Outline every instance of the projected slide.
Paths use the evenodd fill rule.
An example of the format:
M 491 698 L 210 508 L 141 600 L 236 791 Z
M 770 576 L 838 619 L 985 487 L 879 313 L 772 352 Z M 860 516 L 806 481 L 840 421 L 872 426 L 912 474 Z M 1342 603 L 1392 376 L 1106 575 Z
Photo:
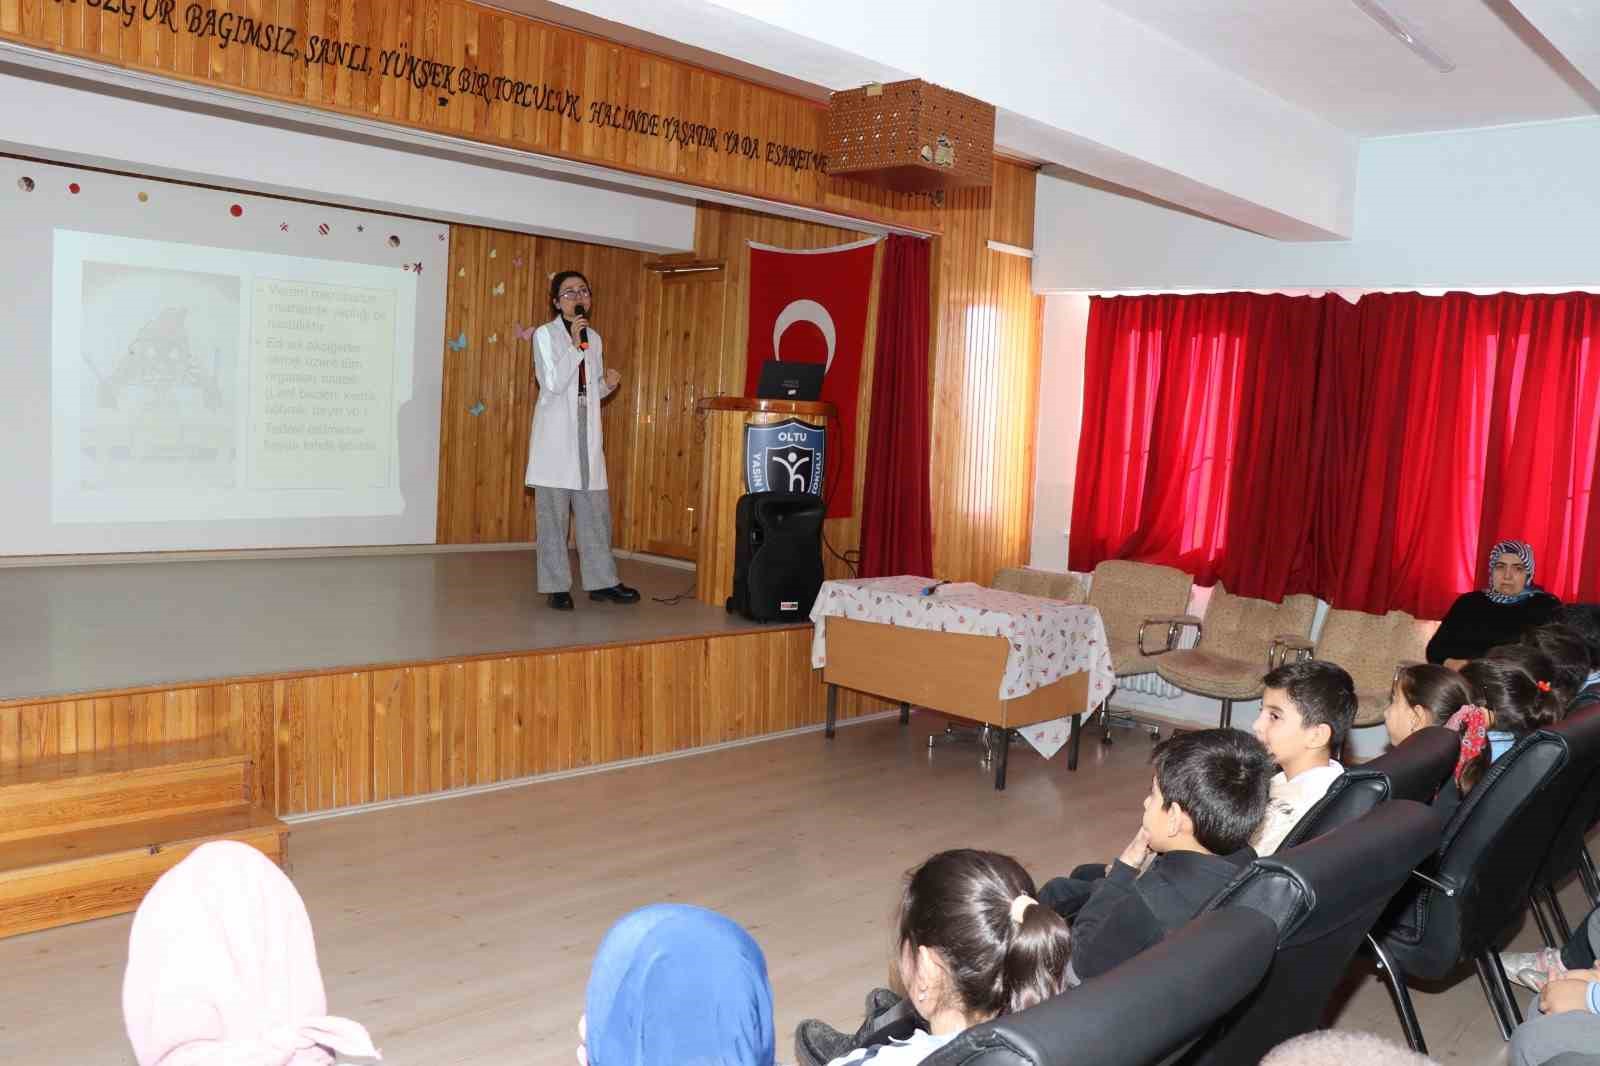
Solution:
M 399 513 L 404 503 L 397 483 L 398 407 L 410 397 L 416 278 L 401 269 L 58 230 L 54 230 L 52 332 L 52 521 L 69 523 L 158 522 L 386 515 Z

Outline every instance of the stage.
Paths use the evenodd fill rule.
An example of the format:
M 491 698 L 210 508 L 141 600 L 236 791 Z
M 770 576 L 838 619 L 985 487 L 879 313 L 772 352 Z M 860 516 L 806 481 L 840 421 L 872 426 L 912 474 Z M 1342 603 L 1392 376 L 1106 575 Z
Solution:
M 254 759 L 263 806 L 280 815 L 319 811 L 684 750 L 821 723 L 824 690 L 809 665 L 810 627 L 754 624 L 693 599 L 693 571 L 628 559 L 619 560 L 621 577 L 643 594 L 638 605 L 597 604 L 575 589 L 575 611 L 553 612 L 535 589 L 532 549 L 170 561 L 0 569 L 7 611 L 0 635 L 0 770 L 83 754 L 215 738 Z M 852 698 L 847 714 L 883 706 Z
M 0 569 L 6 614 L 0 633 L 0 702 L 230 679 L 440 661 L 559 648 L 641 643 L 764 628 L 693 599 L 694 571 L 619 558 L 621 580 L 641 590 L 640 604 L 593 603 L 576 587 L 574 612 L 553 612 L 535 590 L 533 550 L 522 550 L 126 563 Z M 654 600 L 688 591 L 671 606 Z

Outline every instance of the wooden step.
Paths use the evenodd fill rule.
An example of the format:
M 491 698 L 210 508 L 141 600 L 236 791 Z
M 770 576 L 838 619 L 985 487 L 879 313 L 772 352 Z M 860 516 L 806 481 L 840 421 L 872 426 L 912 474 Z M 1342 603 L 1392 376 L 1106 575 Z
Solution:
M 250 803 L 252 774 L 249 756 L 228 750 L 222 742 L 209 740 L 184 744 L 129 748 L 114 752 L 71 756 L 9 770 L 0 777 L 0 844 L 95 829 L 156 818 L 229 809 Z
M 282 866 L 286 860 L 288 827 L 270 814 L 244 803 L 230 808 L 150 818 L 0 844 L 0 938 L 134 910 L 157 879 L 202 843 L 229 838 L 254 846 Z

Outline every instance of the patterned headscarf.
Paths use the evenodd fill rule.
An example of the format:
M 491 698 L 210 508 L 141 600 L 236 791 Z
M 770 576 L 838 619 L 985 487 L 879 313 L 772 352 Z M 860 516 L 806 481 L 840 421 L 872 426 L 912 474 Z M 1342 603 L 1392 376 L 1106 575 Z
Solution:
M 1498 604 L 1510 604 L 1520 602 L 1532 596 L 1539 590 L 1534 581 L 1535 564 L 1532 549 L 1526 542 L 1515 540 L 1502 540 L 1493 545 L 1489 553 L 1487 562 L 1488 578 L 1486 594 L 1491 601 Z M 1525 568 L 1526 582 L 1522 591 L 1515 595 L 1507 595 L 1496 591 L 1493 586 L 1493 568 L 1498 557 L 1503 554 L 1515 554 L 1520 558 Z

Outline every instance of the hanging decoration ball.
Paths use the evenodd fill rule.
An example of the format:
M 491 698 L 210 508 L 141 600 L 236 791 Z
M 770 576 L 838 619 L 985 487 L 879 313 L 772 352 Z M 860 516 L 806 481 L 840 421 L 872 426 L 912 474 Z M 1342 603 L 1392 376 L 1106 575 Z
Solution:
M 137 194 L 137 198 L 140 203 L 147 203 L 149 199 L 149 195 L 146 191 L 141 191 Z
M 72 194 L 77 195 L 81 190 L 80 185 L 75 182 L 68 184 L 68 191 Z
M 239 204 L 235 203 L 228 209 L 232 217 L 237 218 L 241 217 L 243 213 L 243 207 Z
M 388 242 L 391 247 L 399 247 L 401 242 L 399 235 L 389 235 Z
M 17 179 L 18 188 L 25 193 L 33 191 L 35 187 L 34 180 L 28 176 L 22 176 Z

